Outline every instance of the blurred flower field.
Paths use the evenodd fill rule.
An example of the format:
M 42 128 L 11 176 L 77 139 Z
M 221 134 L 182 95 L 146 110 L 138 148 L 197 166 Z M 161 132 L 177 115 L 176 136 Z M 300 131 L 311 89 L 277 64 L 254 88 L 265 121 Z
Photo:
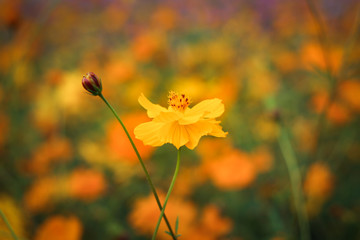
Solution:
M 50 0 L 1 0 L 0 5 L 0 209 L 19 239 L 50 240 L 103 239 L 109 240 L 150 239 L 160 213 L 135 153 L 122 127 L 99 98 L 86 93 L 80 82 L 84 74 L 92 71 L 102 78 L 103 93 L 119 114 L 138 148 L 162 201 L 165 197 L 176 165 L 176 148 L 169 144 L 159 147 L 146 146 L 134 136 L 135 127 L 150 120 L 137 100 L 142 93 L 155 103 L 166 107 L 168 92 L 172 90 L 191 96 L 191 106 L 205 99 L 220 98 L 225 106 L 225 112 L 220 118 L 222 127 L 228 134 L 226 138 L 203 137 L 195 149 L 183 148 L 179 174 L 165 212 L 172 226 L 179 217 L 179 240 L 287 240 L 360 239 L 360 34 L 360 3 L 355 0 L 307 0 L 297 1 L 275 0 L 240 0 L 236 1 L 204 0 Z M 0 218 L 0 239 L 14 239 L 6 223 Z M 171 239 L 163 221 L 156 239 Z

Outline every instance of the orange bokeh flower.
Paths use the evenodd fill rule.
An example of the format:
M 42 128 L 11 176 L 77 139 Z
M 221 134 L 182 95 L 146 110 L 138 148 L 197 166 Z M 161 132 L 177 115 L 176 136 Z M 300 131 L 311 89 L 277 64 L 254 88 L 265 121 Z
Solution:
M 151 195 L 145 197 L 137 199 L 134 203 L 133 208 L 129 216 L 129 221 L 134 228 L 142 234 L 151 235 L 156 225 L 160 212 L 156 203 L 155 198 Z M 194 222 L 196 214 L 196 210 L 195 206 L 191 202 L 178 198 L 172 197 L 168 203 L 165 212 L 167 217 L 172 225 L 175 223 L 177 217 L 179 217 L 180 221 L 179 231 L 182 235 L 181 239 L 192 226 Z M 164 232 L 168 230 L 164 221 L 162 221 L 159 228 L 158 235 L 158 239 L 167 239 L 170 237 Z M 164 202 L 165 196 L 163 193 L 159 192 L 158 193 L 161 202 Z
M 194 226 L 191 233 L 187 239 L 208 240 L 214 240 L 219 239 L 219 237 L 227 233 L 231 230 L 233 225 L 231 219 L 222 217 L 218 208 L 214 205 L 207 205 L 203 210 L 201 218 L 199 224 Z
M 203 160 L 207 161 L 208 160 L 212 160 L 220 157 L 227 153 L 228 153 L 232 151 L 231 143 L 228 139 L 224 140 L 215 138 L 206 138 L 200 142 L 199 145 L 196 150 L 199 154 Z
M 258 173 L 262 173 L 270 171 L 273 165 L 273 156 L 268 148 L 264 147 L 260 147 L 250 154 L 251 159 L 253 162 L 256 169 Z
M 186 168 L 182 168 L 178 175 L 177 180 L 176 186 L 173 190 L 174 195 L 181 196 L 187 196 L 193 193 L 197 186 L 198 186 L 205 182 L 207 178 L 205 174 L 203 172 L 199 167 L 188 167 Z
M 49 139 L 45 142 L 40 145 L 35 151 L 30 161 L 26 163 L 26 167 L 27 171 L 33 174 L 37 174 L 39 175 L 48 173 L 51 168 L 53 163 L 67 161 L 71 158 L 72 154 L 72 149 L 68 139 L 55 136 Z
M 177 217 L 179 217 L 179 234 L 181 234 L 181 239 L 187 240 L 196 239 L 203 239 L 214 240 L 227 233 L 232 229 L 232 223 L 230 219 L 221 216 L 218 208 L 213 205 L 206 206 L 202 211 L 198 213 L 195 207 L 191 202 L 175 197 L 168 204 L 166 208 L 166 216 L 168 217 L 170 224 L 174 224 Z M 151 235 L 154 228 L 160 212 L 158 209 L 154 197 L 149 195 L 149 196 L 137 199 L 129 216 L 129 221 L 134 228 L 141 233 Z M 163 231 L 168 231 L 164 221 L 162 221 L 158 234 L 158 239 L 167 239 L 170 237 Z M 164 194 L 160 192 L 159 195 L 160 199 L 164 200 Z M 177 210 L 181 208 L 181 212 Z
M 38 212 L 48 207 L 51 202 L 51 201 L 54 196 L 56 190 L 57 182 L 55 178 L 49 177 L 45 177 L 39 179 L 34 182 L 33 183 L 29 189 L 25 194 L 24 201 L 25 206 L 29 211 L 34 212 Z
M 131 42 L 133 42 L 132 47 L 131 46 L 135 59 L 142 62 L 146 62 L 150 60 L 164 45 L 164 40 L 160 33 L 153 32 L 148 32 L 140 34 Z
M 105 75 L 104 79 L 105 79 L 110 83 L 118 83 L 123 82 L 129 80 L 135 75 L 136 71 L 136 67 L 134 62 L 129 59 L 123 60 L 115 60 L 108 63 L 105 67 Z
M 338 101 L 333 102 L 328 106 L 329 96 L 327 92 L 323 91 L 318 91 L 320 92 L 315 93 L 311 100 L 311 105 L 315 112 L 320 113 L 326 110 L 326 115 L 329 120 L 330 121 L 335 124 L 344 124 L 350 121 L 351 119 L 351 114 L 348 108 L 342 103 Z M 324 109 L 327 105 L 328 109 Z
M 19 23 L 19 22 L 21 19 L 21 1 L 19 0 L 4 0 L 6 1 L 1 1 L 0 6 L 0 23 L 1 21 L 3 25 L 4 24 L 10 25 Z
M 244 188 L 248 186 L 255 180 L 257 172 L 256 166 L 247 154 L 235 149 L 230 152 L 224 155 L 217 159 L 206 162 L 204 164 L 205 171 L 217 187 L 224 189 L 239 189 Z
M 341 98 L 353 109 L 359 112 L 360 110 L 360 82 L 356 80 L 349 80 L 342 82 L 339 87 L 339 93 Z
M 224 189 L 241 189 L 246 187 L 252 183 L 256 178 L 257 174 L 265 173 L 271 170 L 273 166 L 273 155 L 267 147 L 261 146 L 255 149 L 251 153 L 246 153 L 232 147 L 230 141 L 220 141 L 217 139 L 206 139 L 198 146 L 197 151 L 203 160 L 199 170 L 198 179 L 203 180 L 204 177 L 209 177 L 217 187 Z
M 334 186 L 334 177 L 329 168 L 326 164 L 322 163 L 315 163 L 310 166 L 305 178 L 304 187 L 304 191 L 306 195 L 310 197 L 321 198 L 328 198 L 330 195 Z
M 351 119 L 351 114 L 348 108 L 342 104 L 337 102 L 335 102 L 330 105 L 328 110 L 327 112 L 327 116 L 330 121 L 337 124 L 344 124 L 350 121 Z
M 177 20 L 177 12 L 173 9 L 169 7 L 160 6 L 154 13 L 152 16 L 152 22 L 154 25 L 155 26 L 160 28 L 164 30 L 168 30 L 173 28 L 174 27 Z
M 111 32 L 115 32 L 122 28 L 131 13 L 127 9 L 122 7 L 120 3 L 119 5 L 118 2 L 109 2 L 105 7 L 104 11 L 102 13 L 102 17 L 98 19 L 101 21 L 102 26 L 106 31 Z
M 310 166 L 305 179 L 304 186 L 304 191 L 307 197 L 306 207 L 309 215 L 313 216 L 318 214 L 322 208 L 323 203 L 329 198 L 332 192 L 334 187 L 334 183 L 335 179 L 329 168 L 325 163 L 321 163 L 317 162 Z
M 77 217 L 73 216 L 66 217 L 58 215 L 56 216 L 51 216 L 50 218 L 46 219 L 44 223 L 37 229 L 34 239 L 37 240 L 80 240 L 82 235 L 83 228 L 81 222 Z
M 96 170 L 92 169 L 76 169 L 70 174 L 69 185 L 69 192 L 72 197 L 83 200 L 90 201 L 97 199 L 100 195 L 104 193 L 106 188 L 106 181 L 102 173 Z
M 108 145 L 111 152 L 114 156 L 118 158 L 122 161 L 132 164 L 138 163 L 138 159 L 123 129 L 119 123 L 115 120 L 108 123 L 107 134 Z M 144 145 L 143 142 L 135 138 L 134 133 L 133 133 L 136 126 L 141 123 L 148 120 L 147 114 L 139 113 L 131 113 L 133 114 L 124 115 L 122 118 L 124 124 L 127 128 L 129 133 L 135 144 L 140 154 L 144 160 L 148 159 L 154 150 L 152 147 Z
M 329 100 L 328 93 L 325 91 L 318 91 L 312 96 L 311 101 L 311 106 L 313 110 L 317 113 L 321 113 L 325 108 Z
M 298 58 L 293 52 L 289 51 L 283 51 L 279 50 L 281 51 L 277 54 L 273 54 L 274 61 L 278 69 L 282 72 L 287 73 L 292 71 L 298 67 Z
M 321 48 L 321 45 L 318 44 L 313 42 L 310 42 L 305 44 L 301 50 L 301 59 L 304 66 L 305 67 L 311 70 L 315 67 L 317 67 L 325 71 L 327 67 L 331 67 L 330 68 L 331 71 L 336 72 L 338 71 L 341 65 L 342 56 L 342 52 L 339 48 L 335 48 L 327 49 L 327 55 L 324 56 L 323 51 Z M 326 56 L 328 59 L 329 65 L 330 66 L 326 66 L 327 62 L 325 60 Z

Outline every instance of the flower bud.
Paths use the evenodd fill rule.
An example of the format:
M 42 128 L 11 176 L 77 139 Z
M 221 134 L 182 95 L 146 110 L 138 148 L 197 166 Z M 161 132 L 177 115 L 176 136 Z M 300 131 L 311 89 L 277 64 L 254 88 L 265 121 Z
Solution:
M 88 72 L 82 79 L 82 84 L 85 89 L 90 93 L 95 96 L 100 95 L 102 91 L 102 86 L 101 79 L 96 76 L 93 72 Z

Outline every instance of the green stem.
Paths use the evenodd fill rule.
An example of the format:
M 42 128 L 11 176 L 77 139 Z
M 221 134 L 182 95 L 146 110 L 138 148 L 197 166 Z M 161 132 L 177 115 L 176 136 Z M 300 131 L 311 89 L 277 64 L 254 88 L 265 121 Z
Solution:
M 13 229 L 7 219 L 5 215 L 1 209 L 0 210 L 0 214 L 2 218 L 7 226 L 13 238 L 13 239 L 18 240 L 18 238 L 15 233 Z
M 163 208 L 153 183 L 148 172 L 140 155 L 132 139 L 125 126 L 114 109 L 113 108 L 101 93 L 99 96 L 102 99 L 112 112 L 119 122 L 124 130 L 134 150 L 145 173 L 147 181 L 149 182 L 151 189 L 156 200 L 158 206 L 161 211 Z M 175 240 L 177 239 L 166 216 L 167 215 L 164 215 L 164 219 L 167 225 L 173 239 Z
M 281 132 L 278 139 L 279 145 L 287 166 L 289 174 L 295 206 L 297 213 L 298 220 L 301 234 L 301 240 L 310 240 L 310 234 L 309 223 L 307 213 L 305 208 L 303 191 L 302 190 L 302 183 L 300 170 L 297 161 L 295 154 L 293 149 L 288 135 L 285 129 L 281 127 Z
M 176 168 L 168 191 L 165 199 L 164 204 L 159 217 L 155 230 L 153 234 L 152 240 L 155 240 L 155 238 L 157 234 L 160 223 L 163 216 L 165 217 L 165 208 L 166 206 L 171 193 L 174 185 L 175 183 L 176 178 L 178 174 L 180 162 L 180 149 L 178 150 L 177 159 Z

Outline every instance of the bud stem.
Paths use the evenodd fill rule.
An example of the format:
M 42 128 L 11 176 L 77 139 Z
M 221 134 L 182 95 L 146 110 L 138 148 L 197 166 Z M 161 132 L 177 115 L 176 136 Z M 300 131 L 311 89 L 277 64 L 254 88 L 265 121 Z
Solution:
M 161 212 L 163 209 L 163 207 L 161 203 L 153 183 L 140 155 L 132 139 L 125 126 L 114 109 L 113 108 L 101 93 L 98 96 L 102 99 L 112 112 L 119 122 L 124 130 L 136 154 L 142 167 L 144 172 L 145 172 L 146 178 L 149 183 L 158 206 Z M 173 239 L 175 240 L 177 239 L 166 216 L 164 212 L 163 217 L 167 225 Z

